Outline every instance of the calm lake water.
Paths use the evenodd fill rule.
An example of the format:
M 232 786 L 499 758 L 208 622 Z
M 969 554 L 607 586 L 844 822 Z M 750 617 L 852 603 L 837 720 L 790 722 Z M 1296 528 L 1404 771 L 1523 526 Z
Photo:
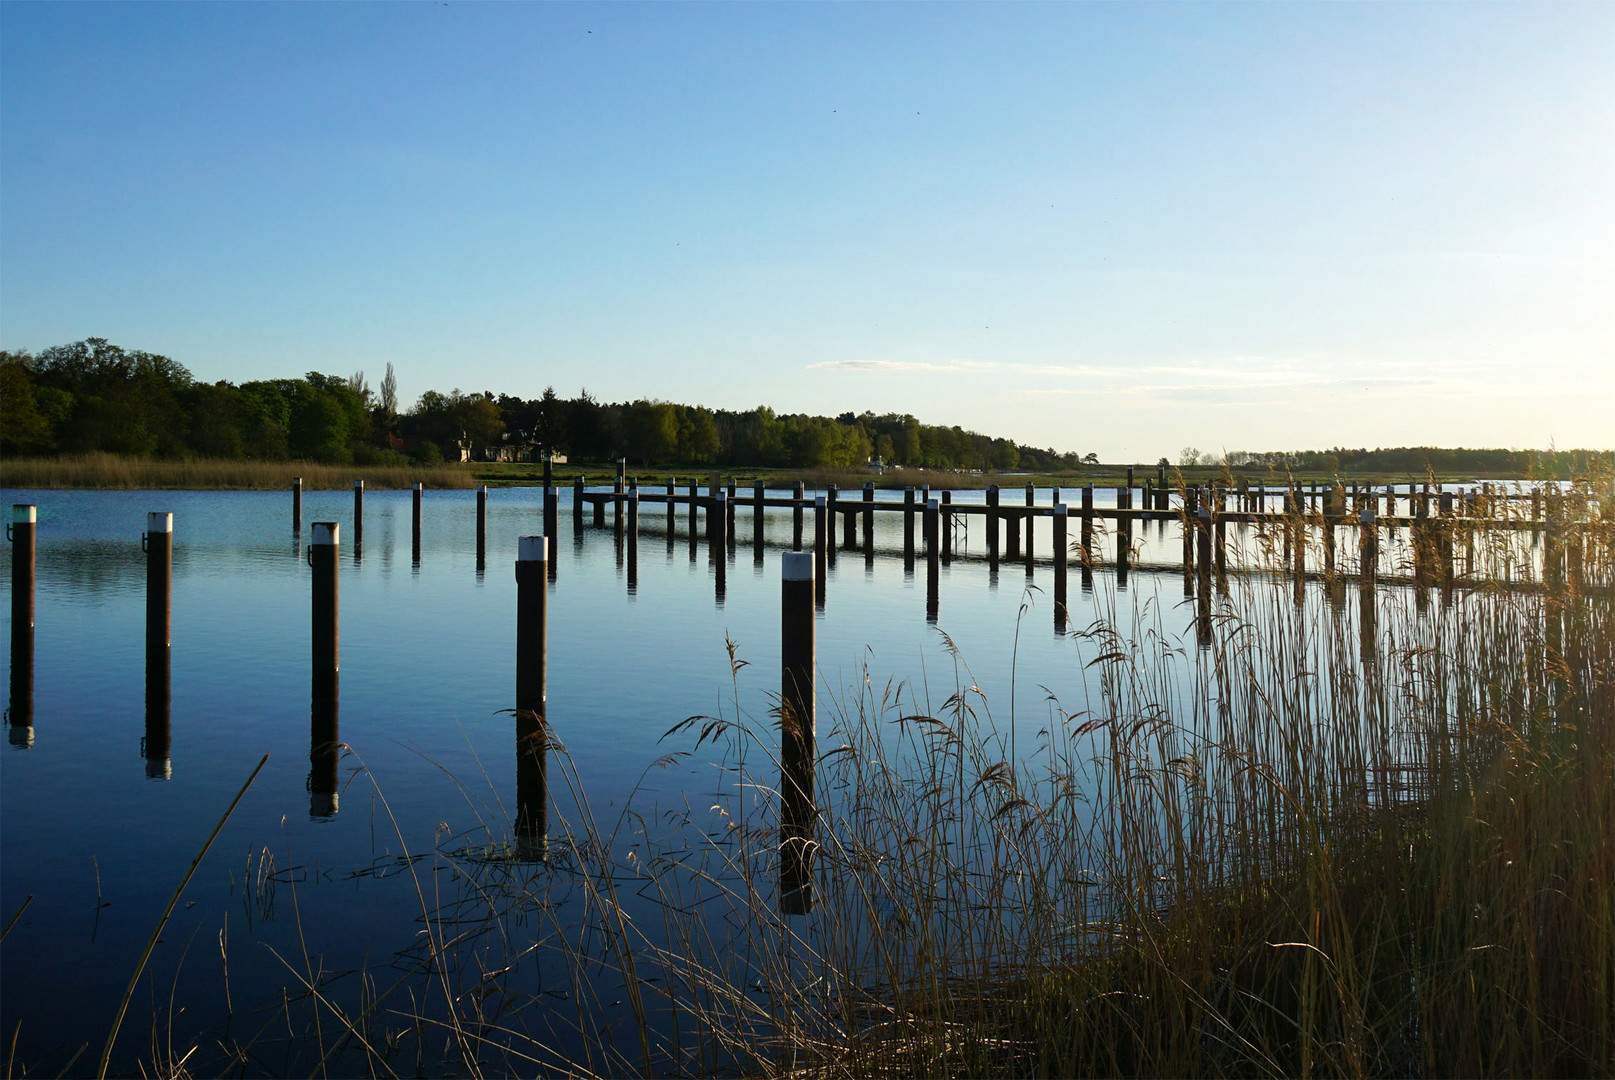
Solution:
M 398 860 L 485 828 L 504 834 L 515 813 L 514 647 L 516 538 L 542 530 L 539 491 L 515 488 L 490 494 L 485 568 L 476 565 L 474 492 L 426 492 L 421 560 L 411 564 L 410 492 L 368 493 L 362 554 L 353 552 L 350 492 L 306 492 L 303 537 L 293 535 L 286 493 L 5 491 L 4 502 L 38 504 L 34 721 L 0 757 L 0 919 L 33 899 L 0 950 L 0 1027 L 32 1073 L 92 1072 L 121 994 L 169 896 L 225 807 L 264 753 L 269 760 L 189 886 L 124 1022 L 112 1069 L 129 1071 L 165 1033 L 172 996 L 176 1037 L 203 1045 L 196 1062 L 221 1067 L 217 1039 L 272 1024 L 307 955 L 328 973 L 383 965 L 415 935 L 422 903 Z M 647 774 L 669 728 L 690 716 L 743 713 L 762 726 L 780 682 L 780 554 L 790 546 L 790 512 L 770 511 L 764 557 L 754 562 L 749 509 L 741 508 L 720 598 L 706 543 L 689 543 L 687 510 L 680 508 L 670 537 L 663 508 L 643 506 L 635 588 L 629 590 L 625 548 L 608 528 L 573 531 L 569 491 L 562 492 L 556 573 L 549 595 L 548 720 L 573 761 L 596 819 L 611 820 L 633 796 L 647 816 L 700 803 L 713 789 L 713 768 L 700 754 Z M 1054 633 L 1050 567 L 987 569 L 980 536 L 960 537 L 959 560 L 941 569 L 939 620 L 927 624 L 925 561 L 905 572 L 899 515 L 879 516 L 876 557 L 843 550 L 827 574 L 827 604 L 817 620 L 821 740 L 830 726 L 826 706 L 864 681 L 904 683 L 919 710 L 936 710 L 960 685 L 980 684 L 997 727 L 1031 743 L 1058 703 L 1080 703 L 1085 671 L 1072 634 Z M 310 789 L 310 570 L 305 561 L 309 521 L 342 522 L 340 737 L 345 744 L 338 811 L 328 815 Z M 174 513 L 171 742 L 167 764 L 143 756 L 145 567 L 140 540 L 148 510 Z M 1133 574 L 1130 604 L 1160 603 L 1177 631 L 1193 623 L 1178 574 Z M 278 1058 L 254 1059 L 245 1072 L 308 1072 L 313 1063 L 285 1039 Z M 1142 526 L 1145 560 L 1176 561 L 1178 531 Z M 1071 628 L 1089 624 L 1095 601 L 1071 571 Z M 564 994 L 564 976 L 534 964 L 532 992 Z M 1047 559 L 1051 535 L 1041 521 L 1036 548 Z M 453 1061 L 424 1061 L 423 1072 L 453 1071 Z M 732 677 L 728 642 L 745 665 Z M 279 884 L 266 905 L 264 880 Z

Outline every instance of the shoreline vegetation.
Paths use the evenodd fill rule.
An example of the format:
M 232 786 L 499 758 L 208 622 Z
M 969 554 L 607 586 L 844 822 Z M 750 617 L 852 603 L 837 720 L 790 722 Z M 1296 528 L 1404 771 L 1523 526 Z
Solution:
M 332 464 L 313 461 L 266 461 L 207 458 L 168 460 L 96 452 L 70 455 L 0 459 L 0 488 L 19 489 L 196 490 L 285 490 L 300 476 L 306 490 L 345 490 L 361 479 L 369 490 L 408 489 L 418 482 L 430 490 L 539 486 L 542 482 L 541 463 Z M 1138 484 L 1156 477 L 1156 465 L 1096 463 L 1052 472 L 966 472 L 936 469 L 811 469 L 723 467 L 628 467 L 643 487 L 660 486 L 671 478 L 681 486 L 693 481 L 705 486 L 715 477 L 748 487 L 759 478 L 777 489 L 801 480 L 810 489 L 836 484 L 845 492 L 871 482 L 881 491 L 928 485 L 934 490 L 981 489 L 992 483 L 1009 489 L 1030 482 L 1041 486 L 1123 485 L 1130 467 Z M 1239 477 L 1270 483 L 1344 481 L 1381 485 L 1428 481 L 1524 480 L 1546 478 L 1541 474 L 1429 469 L 1401 474 L 1382 470 L 1276 471 L 1263 467 L 1238 468 L 1225 465 L 1169 466 L 1167 476 L 1173 487 Z M 569 486 L 579 474 L 592 486 L 612 483 L 615 461 L 555 464 L 552 475 L 557 486 Z
M 585 778 L 551 735 L 551 824 L 538 850 L 500 817 L 434 846 L 407 872 L 454 886 L 428 900 L 381 982 L 307 970 L 262 996 L 286 1016 L 247 1041 L 173 1030 L 178 1007 L 155 1017 L 147 1075 L 248 1071 L 270 1059 L 294 1069 L 389 1075 L 416 1067 L 424 1046 L 462 1074 L 881 1076 L 1607 1076 L 1615 1074 L 1615 530 L 1611 476 L 1602 474 L 1573 493 L 1595 511 L 1563 526 L 1580 573 L 1545 567 L 1539 590 L 1434 591 L 1440 602 L 1416 605 L 1408 590 L 1361 587 L 1362 621 L 1343 579 L 1305 601 L 1279 580 L 1238 576 L 1217 587 L 1209 639 L 1181 636 L 1171 609 L 1100 576 L 1091 625 L 1075 633 L 1073 662 L 1088 673 L 1082 701 L 1052 702 L 1041 731 L 1020 746 L 951 642 L 952 686 L 891 685 L 870 671 L 820 700 L 810 911 L 783 901 L 780 727 L 730 645 L 733 696 L 717 714 L 674 723 L 647 770 L 707 761 L 714 791 L 665 821 L 631 798 L 614 823 L 589 814 Z M 564 1000 L 531 994 L 532 964 L 570 972 Z M 648 923 L 623 916 L 625 897 L 650 898 L 663 916 Z M 342 748 L 358 782 L 383 790 L 353 748 Z M 1279 570 L 1279 541 L 1262 538 Z

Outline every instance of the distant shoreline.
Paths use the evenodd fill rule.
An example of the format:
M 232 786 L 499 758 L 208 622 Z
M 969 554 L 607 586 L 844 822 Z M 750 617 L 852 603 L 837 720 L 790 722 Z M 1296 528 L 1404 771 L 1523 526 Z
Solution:
M 347 490 L 359 479 L 372 489 L 408 489 L 418 482 L 431 489 L 537 486 L 542 483 L 542 466 L 535 463 L 478 463 L 392 466 L 363 466 L 307 462 L 204 459 L 169 461 L 132 458 L 102 453 L 51 458 L 16 459 L 0 462 L 0 486 L 10 489 L 203 490 L 282 490 L 301 476 L 305 490 Z M 747 486 L 760 479 L 775 488 L 801 481 L 811 489 L 836 484 L 844 490 L 872 483 L 881 490 L 927 485 L 937 490 L 1020 486 L 1111 487 L 1123 484 L 1131 466 L 1135 484 L 1156 480 L 1157 465 L 1100 463 L 1077 470 L 1051 473 L 972 473 L 947 470 L 899 469 L 849 471 L 701 465 L 645 467 L 629 465 L 627 474 L 645 486 L 697 482 L 704 486 L 715 476 Z M 1309 470 L 1286 474 L 1260 467 L 1230 468 L 1200 465 L 1165 470 L 1169 485 L 1205 483 L 1219 477 L 1280 486 L 1289 479 L 1309 483 L 1338 479 L 1345 483 L 1404 484 L 1414 480 L 1525 482 L 1525 477 L 1479 472 L 1420 474 L 1343 471 L 1336 477 Z M 613 461 L 555 465 L 552 476 L 558 485 L 570 486 L 579 474 L 591 485 L 610 483 L 616 474 Z

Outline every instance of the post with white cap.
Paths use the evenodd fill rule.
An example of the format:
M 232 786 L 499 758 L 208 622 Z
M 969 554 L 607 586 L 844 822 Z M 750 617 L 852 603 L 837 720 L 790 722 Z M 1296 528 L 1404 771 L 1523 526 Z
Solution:
M 815 696 L 814 555 L 809 552 L 788 552 L 782 557 L 781 690 L 780 716 L 782 779 L 780 892 L 779 907 L 787 913 L 804 913 L 811 909 L 811 856 L 814 845 L 815 809 L 813 783 L 816 725 Z
M 147 529 L 142 538 L 147 564 L 146 630 L 146 732 L 144 750 L 148 777 L 163 779 L 169 778 L 170 742 L 169 728 L 171 653 L 172 513 L 152 512 L 147 515 Z
M 13 546 L 10 673 L 11 685 L 9 704 L 10 741 L 13 745 L 26 746 L 32 743 L 32 722 L 34 655 L 36 543 L 36 507 L 32 504 L 14 504 L 6 533 Z
M 314 522 L 311 526 L 308 560 L 312 569 L 311 686 L 310 771 L 310 816 L 324 818 L 334 815 L 338 808 L 339 605 L 338 586 L 339 526 L 337 522 Z
M 517 838 L 522 841 L 542 840 L 546 832 L 547 702 L 547 564 L 550 546 L 545 536 L 520 536 L 515 570 L 517 585 L 516 681 L 517 787 Z
M 1066 504 L 1057 502 L 1053 507 L 1052 530 L 1052 546 L 1054 578 L 1054 615 L 1056 632 L 1063 635 L 1067 618 L 1068 590 L 1068 509 Z

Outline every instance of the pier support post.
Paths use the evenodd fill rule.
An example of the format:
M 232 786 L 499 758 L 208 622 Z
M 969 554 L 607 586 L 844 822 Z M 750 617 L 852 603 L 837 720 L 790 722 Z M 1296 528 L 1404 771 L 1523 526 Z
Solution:
M 781 739 L 781 813 L 779 905 L 788 914 L 808 912 L 812 907 L 811 874 L 816 812 L 813 783 L 816 730 L 815 679 L 814 560 L 811 553 L 792 551 L 782 557 L 781 690 L 780 721 Z
M 150 512 L 147 516 L 147 528 L 142 538 L 147 567 L 146 622 L 146 695 L 148 730 L 154 713 L 161 715 L 161 731 L 147 731 L 146 753 L 148 776 L 167 779 L 169 754 L 167 735 L 168 702 L 171 665 L 173 514 L 166 512 Z
M 939 500 L 927 499 L 924 508 L 923 532 L 927 570 L 927 621 L 935 624 L 938 614 L 940 561 L 941 553 L 941 517 Z
M 339 602 L 338 591 L 339 525 L 334 522 L 313 522 L 308 559 L 312 570 L 311 605 L 311 716 L 309 792 L 311 817 L 332 817 L 338 810 L 338 752 L 337 715 L 339 696 Z
M 479 570 L 484 566 L 486 554 L 486 523 L 488 494 L 487 485 L 478 485 L 476 492 L 476 563 Z M 546 488 L 544 495 L 545 514 L 547 518 L 548 511 L 548 493 Z
M 421 559 L 421 532 L 423 484 L 417 481 L 412 487 L 412 535 L 411 546 L 412 562 L 415 566 L 419 566 Z
M 630 488 L 626 497 L 627 509 L 626 543 L 627 553 L 627 584 L 629 595 L 636 595 L 638 586 L 637 565 L 639 530 L 639 515 L 640 499 L 636 481 Z
M 814 558 L 815 602 L 818 609 L 822 610 L 825 604 L 828 555 L 830 544 L 827 496 L 816 496 L 814 502 L 814 533 L 813 550 Z
M 944 563 L 951 563 L 953 551 L 954 514 L 951 508 L 952 500 L 950 490 L 942 490 L 940 498 L 941 506 L 939 520 L 940 535 L 939 539 L 941 559 Z
M 12 544 L 10 691 L 8 706 L 10 744 L 16 746 L 31 746 L 33 739 L 32 717 L 34 670 L 36 540 L 37 509 L 34 504 L 13 504 L 11 520 L 7 527 L 7 536 Z
M 990 570 L 997 571 L 999 556 L 999 490 L 997 485 L 990 485 L 986 492 L 986 511 L 984 515 L 986 544 Z
M 292 514 L 293 532 L 301 535 L 303 482 L 301 477 L 295 477 L 292 482 L 291 488 L 292 502 Z
M 836 485 L 832 483 L 827 486 L 825 517 L 825 543 L 827 563 L 833 565 L 836 559 L 837 546 L 835 538 L 838 504 L 838 490 Z
M 339 550 L 339 524 L 334 522 L 313 522 L 312 526 L 308 560 L 312 570 L 311 635 L 311 664 L 313 675 L 317 678 L 323 675 L 335 676 L 339 669 L 339 605 L 337 563 Z
M 903 553 L 906 571 L 912 572 L 915 559 L 915 513 L 916 491 L 912 485 L 904 489 L 903 502 Z
M 1067 619 L 1068 587 L 1068 506 L 1057 501 L 1053 508 L 1052 529 L 1052 546 L 1054 582 L 1054 617 L 1056 634 L 1064 634 Z
M 547 575 L 545 567 L 549 551 L 548 539 L 542 536 L 521 536 L 518 541 L 518 554 L 515 569 L 517 585 L 516 686 L 517 802 L 516 834 L 520 842 L 542 842 L 547 828 Z
M 362 543 L 365 484 L 363 480 L 355 480 L 353 487 L 353 507 L 354 541 L 356 546 Z
M 580 474 L 574 478 L 573 489 L 573 519 L 574 535 L 581 533 L 583 526 L 584 502 L 584 494 L 585 490 L 584 477 Z

